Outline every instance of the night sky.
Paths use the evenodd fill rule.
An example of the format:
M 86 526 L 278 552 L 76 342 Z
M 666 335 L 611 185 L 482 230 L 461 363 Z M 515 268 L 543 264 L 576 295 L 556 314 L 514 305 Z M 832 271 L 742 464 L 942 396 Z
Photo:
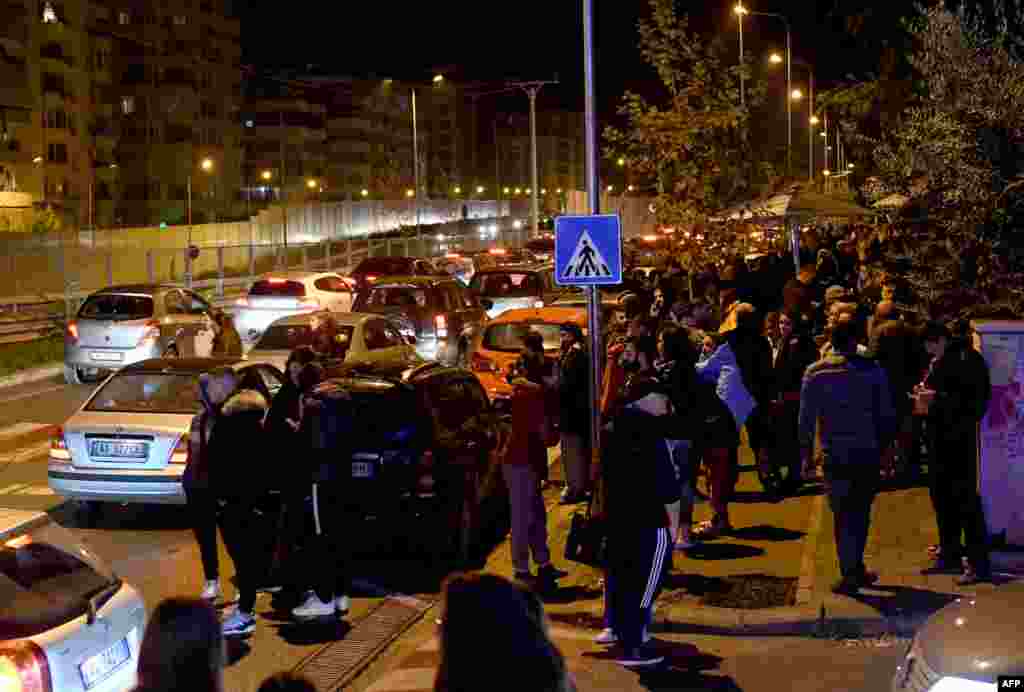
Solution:
M 542 91 L 541 104 L 583 110 L 581 0 L 522 0 L 431 3 L 362 1 L 289 3 L 237 0 L 237 12 L 242 18 L 245 62 L 259 66 L 318 64 L 326 72 L 429 79 L 433 67 L 454 65 L 463 77 L 502 84 L 506 79 L 551 79 L 557 73 L 563 86 Z M 807 0 L 744 0 L 750 10 L 787 14 L 793 27 L 794 58 L 814 63 L 819 84 L 844 78 L 847 73 L 861 74 L 871 69 L 870 46 L 845 34 L 842 21 L 831 16 L 836 7 L 877 7 L 875 23 L 880 27 L 890 27 L 910 0 L 829 0 L 814 2 Z M 637 19 L 647 8 L 647 0 L 595 0 L 595 37 L 598 109 L 607 122 L 626 87 L 648 93 L 654 75 L 638 55 Z M 736 0 L 691 1 L 678 3 L 702 32 L 725 32 L 737 43 L 736 20 L 731 10 Z M 749 59 L 785 45 L 782 22 L 766 17 L 748 17 L 745 21 L 745 48 Z M 507 99 L 508 109 L 525 107 L 526 98 Z M 802 72 L 794 69 L 794 83 Z

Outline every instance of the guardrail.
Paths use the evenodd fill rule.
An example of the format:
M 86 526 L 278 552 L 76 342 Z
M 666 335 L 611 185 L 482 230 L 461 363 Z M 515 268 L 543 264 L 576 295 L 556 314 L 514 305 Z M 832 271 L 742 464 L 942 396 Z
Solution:
M 439 256 L 449 249 L 458 248 L 466 252 L 482 250 L 498 245 L 521 246 L 526 239 L 526 232 L 517 230 L 486 239 L 468 234 L 444 236 L 442 241 L 436 237 L 370 238 L 324 241 L 320 243 L 291 244 L 287 247 L 277 245 L 273 246 L 274 259 L 272 271 L 294 270 L 351 271 L 363 258 L 371 256 Z M 62 333 L 67 314 L 75 314 L 82 301 L 102 286 L 83 289 L 69 282 L 67 290 L 61 293 L 42 293 L 35 295 L 0 297 L 0 345 L 35 341 Z M 151 283 L 171 283 L 191 288 L 203 295 L 216 307 L 225 308 L 247 292 L 252 283 L 269 272 L 256 271 L 256 250 L 265 251 L 268 246 L 249 245 L 249 253 L 247 271 L 244 275 L 231 276 L 224 260 L 225 250 L 238 249 L 234 246 L 201 247 L 200 252 L 214 252 L 216 259 L 216 272 L 213 278 L 191 280 L 192 261 L 188 248 L 178 248 L 185 270 L 183 281 L 157 281 L 151 251 L 147 251 L 147 273 Z M 112 274 L 112 262 L 108 261 L 108 274 Z M 287 261 L 296 253 L 298 257 L 296 262 Z M 420 254 L 414 250 L 429 250 Z

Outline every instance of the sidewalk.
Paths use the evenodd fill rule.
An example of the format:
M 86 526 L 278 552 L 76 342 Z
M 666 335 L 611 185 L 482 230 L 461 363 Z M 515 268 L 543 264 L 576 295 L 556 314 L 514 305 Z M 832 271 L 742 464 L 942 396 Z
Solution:
M 776 503 L 764 502 L 754 472 L 743 471 L 732 516 L 737 530 L 733 536 L 708 543 L 685 556 L 677 553 L 665 589 L 659 598 L 652 635 L 674 669 L 690 669 L 699 664 L 699 652 L 685 641 L 696 635 L 747 637 L 780 635 L 836 639 L 909 635 L 932 613 L 961 596 L 989 592 L 999 585 L 984 584 L 968 588 L 957 588 L 954 575 L 922 576 L 919 571 L 930 563 L 926 548 L 937 541 L 937 533 L 927 487 L 885 490 L 876 498 L 865 563 L 880 574 L 880 583 L 852 598 L 831 594 L 830 587 L 838 576 L 831 511 L 820 487 L 809 487 L 805 495 Z M 560 592 L 545 602 L 552 637 L 565 656 L 580 690 L 648 690 L 636 672 L 627 670 L 602 657 L 604 649 L 591 641 L 603 626 L 601 571 L 561 560 L 570 515 L 577 508 L 557 506 L 557 488 L 545 491 L 548 508 L 549 541 L 556 563 L 572 574 L 561 582 Z M 439 655 L 435 635 L 430 630 L 412 653 L 367 688 L 373 692 L 430 690 Z M 495 549 L 484 570 L 498 574 L 511 575 L 507 542 Z M 728 603 L 731 595 L 747 605 L 783 600 L 789 605 L 753 609 L 709 606 L 706 602 Z M 708 585 L 723 582 L 745 584 L 747 588 L 718 593 Z M 710 509 L 700 503 L 694 519 L 705 519 Z M 559 477 L 557 464 L 552 467 L 552 477 Z M 439 616 L 436 610 L 426 616 L 431 619 Z

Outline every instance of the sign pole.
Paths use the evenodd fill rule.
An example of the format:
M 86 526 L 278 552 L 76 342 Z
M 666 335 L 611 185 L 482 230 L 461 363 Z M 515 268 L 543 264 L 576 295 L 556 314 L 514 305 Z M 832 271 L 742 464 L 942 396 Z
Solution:
M 590 215 L 599 214 L 600 198 L 600 186 L 597 167 L 596 124 L 593 45 L 593 0 L 583 0 L 585 94 L 585 171 Z M 591 380 L 590 384 L 591 442 L 592 459 L 596 462 L 599 458 L 600 428 L 600 410 L 599 401 L 602 383 L 603 340 L 601 333 L 598 286 L 586 286 Z

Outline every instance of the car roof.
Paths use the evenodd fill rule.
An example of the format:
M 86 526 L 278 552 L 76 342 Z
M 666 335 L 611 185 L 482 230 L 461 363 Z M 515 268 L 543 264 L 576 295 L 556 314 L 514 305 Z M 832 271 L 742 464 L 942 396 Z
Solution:
M 43 512 L 34 510 L 15 509 L 7 508 L 0 508 L 0 542 L 35 525 L 49 521 L 49 516 Z
M 484 268 L 477 271 L 478 274 L 501 273 L 505 273 L 519 271 L 544 271 L 553 265 L 542 263 L 511 263 L 509 264 L 500 264 L 496 266 Z
M 270 326 L 292 326 L 305 325 L 310 323 L 316 319 L 323 319 L 326 311 L 320 311 L 318 312 L 293 315 L 280 318 L 272 322 Z M 371 318 L 382 318 L 379 314 L 355 312 L 351 312 L 337 313 L 333 312 L 329 314 L 339 326 L 357 325 Z
M 335 272 L 314 271 L 304 270 L 287 270 L 278 272 L 269 272 L 260 276 L 261 280 L 266 280 L 271 278 L 294 279 L 299 279 L 318 278 L 325 275 L 334 276 L 340 276 Z
M 95 292 L 94 294 L 122 293 L 147 294 L 151 295 L 163 291 L 182 287 L 172 284 L 123 284 L 106 287 Z
M 488 326 L 498 324 L 525 322 L 538 322 L 556 324 L 570 322 L 584 328 L 587 323 L 586 311 L 583 307 L 569 306 L 550 306 L 542 308 L 528 308 L 507 310 L 494 319 L 488 322 Z
M 337 371 L 329 374 L 328 380 L 339 380 L 351 383 L 363 383 L 358 388 L 366 391 L 379 390 L 384 382 L 393 385 L 406 384 L 414 384 L 428 376 L 454 371 L 473 377 L 472 373 L 458 368 L 447 366 L 436 361 L 428 361 L 414 365 L 402 360 L 394 360 L 370 363 L 342 364 Z
M 230 367 L 235 369 L 252 364 L 241 357 L 218 357 L 202 358 L 194 357 L 192 358 L 155 358 L 137 362 L 124 367 L 118 372 L 122 373 L 143 372 L 161 372 L 191 374 L 207 372 L 218 367 Z
M 404 275 L 391 275 L 380 277 L 374 281 L 371 287 L 375 287 L 388 284 L 420 285 L 427 286 L 443 282 L 452 282 L 456 280 L 449 276 Z

